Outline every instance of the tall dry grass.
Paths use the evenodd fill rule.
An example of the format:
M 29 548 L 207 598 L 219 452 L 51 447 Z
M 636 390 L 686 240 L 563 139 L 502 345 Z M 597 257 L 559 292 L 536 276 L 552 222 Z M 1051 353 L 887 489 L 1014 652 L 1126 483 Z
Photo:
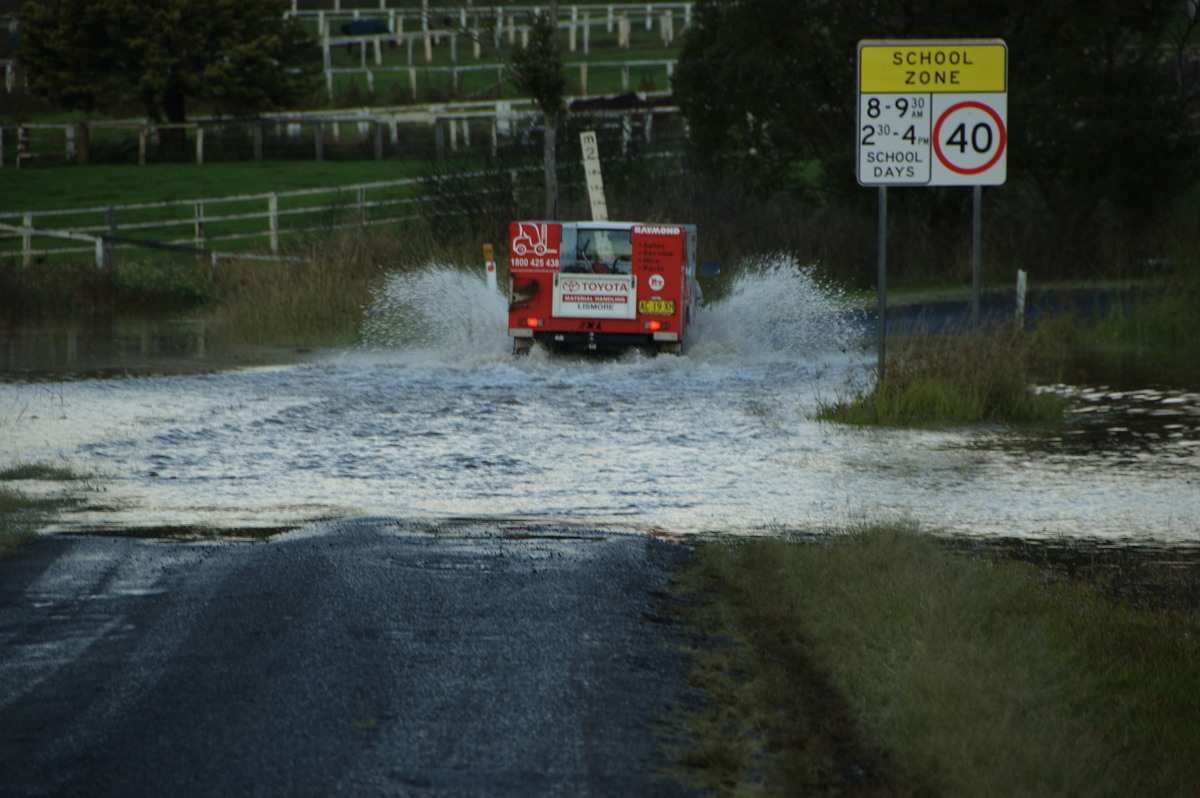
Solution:
M 286 255 L 300 260 L 223 259 L 214 275 L 216 302 L 210 314 L 226 343 L 280 348 L 345 346 L 356 342 L 365 308 L 370 302 L 371 292 L 391 272 L 419 268 L 431 262 L 471 264 L 481 260 L 481 244 L 468 238 L 438 239 L 422 224 L 384 229 L 368 229 L 336 232 L 291 249 Z

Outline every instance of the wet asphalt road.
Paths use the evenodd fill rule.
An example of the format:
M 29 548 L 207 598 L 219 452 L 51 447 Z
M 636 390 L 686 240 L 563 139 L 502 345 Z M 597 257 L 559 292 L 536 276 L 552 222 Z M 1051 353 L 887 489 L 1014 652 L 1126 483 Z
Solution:
M 379 518 L 320 525 L 262 544 L 187 544 L 108 538 L 43 538 L 0 564 L 0 795 L 213 796 L 440 795 L 674 795 L 694 792 L 659 774 L 670 764 L 656 728 L 675 702 L 693 701 L 683 683 L 688 660 L 674 648 L 684 633 L 661 616 L 661 592 L 687 550 L 649 537 L 472 521 L 423 526 Z

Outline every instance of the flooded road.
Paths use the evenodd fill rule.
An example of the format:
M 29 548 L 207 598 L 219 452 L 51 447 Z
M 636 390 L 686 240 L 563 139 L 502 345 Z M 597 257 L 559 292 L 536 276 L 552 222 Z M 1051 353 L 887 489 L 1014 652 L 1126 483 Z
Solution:
M 684 357 L 649 357 L 635 352 L 616 359 L 509 355 L 502 300 L 474 276 L 438 267 L 392 279 L 368 311 L 362 349 L 318 355 L 306 363 L 198 375 L 0 384 L 0 469 L 18 463 L 64 464 L 91 476 L 83 505 L 60 518 L 57 531 L 226 530 L 297 526 L 314 520 L 374 516 L 413 519 L 522 517 L 680 534 L 806 532 L 896 520 L 967 535 L 1200 543 L 1200 393 L 1166 390 L 1117 391 L 1098 386 L 1061 386 L 1072 398 L 1071 416 L 1064 427 L 1023 429 L 990 426 L 945 430 L 858 430 L 813 421 L 815 408 L 863 384 L 875 362 L 873 346 L 839 297 L 790 264 L 776 264 L 747 272 L 726 298 L 704 309 L 696 342 Z

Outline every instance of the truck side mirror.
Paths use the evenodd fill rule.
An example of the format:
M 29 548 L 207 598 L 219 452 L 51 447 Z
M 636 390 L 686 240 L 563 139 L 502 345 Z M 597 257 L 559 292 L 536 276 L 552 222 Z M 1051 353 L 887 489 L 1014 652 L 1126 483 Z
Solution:
M 699 271 L 699 277 L 714 277 L 720 275 L 720 266 L 719 262 L 711 261 L 700 264 Z

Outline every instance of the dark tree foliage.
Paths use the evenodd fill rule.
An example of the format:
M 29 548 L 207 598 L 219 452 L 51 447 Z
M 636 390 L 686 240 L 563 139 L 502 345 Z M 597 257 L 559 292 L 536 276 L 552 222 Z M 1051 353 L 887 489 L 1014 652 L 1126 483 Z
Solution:
M 521 92 L 532 98 L 539 109 L 559 116 L 563 111 L 567 82 L 563 72 L 563 66 L 554 21 L 548 13 L 532 16 L 528 44 L 514 47 L 508 59 L 508 66 L 511 79 Z
M 542 114 L 545 122 L 544 145 L 544 160 L 547 218 L 557 218 L 558 205 L 557 150 L 558 122 L 565 112 L 565 94 L 567 86 L 557 36 L 558 0 L 552 1 L 548 12 L 535 14 L 531 21 L 528 43 L 513 50 L 507 61 L 510 78 L 518 90 L 532 98 Z
M 285 2 L 278 0 L 30 0 L 19 14 L 22 35 L 18 56 L 28 73 L 32 92 L 68 108 L 90 112 L 127 103 L 142 104 L 150 120 L 180 124 L 186 120 L 189 101 L 205 101 L 221 113 L 244 115 L 289 105 L 313 89 L 319 64 L 312 56 L 312 42 L 295 19 L 284 19 Z
M 1200 170 L 1200 155 L 1194 119 L 1200 99 L 1179 40 L 1196 9 L 1178 0 L 1044 0 L 1033 4 L 1001 0 L 699 0 L 674 81 L 675 94 L 691 126 L 695 155 L 710 168 L 732 169 L 761 188 L 794 188 L 802 184 L 800 166 L 815 159 L 823 162 L 823 187 L 845 195 L 854 187 L 857 41 L 864 39 L 934 39 L 1003 38 L 1009 49 L 1009 180 L 1028 178 L 1048 202 L 1070 195 L 1075 205 L 1108 203 L 1126 213 L 1146 216 L 1194 184 Z

